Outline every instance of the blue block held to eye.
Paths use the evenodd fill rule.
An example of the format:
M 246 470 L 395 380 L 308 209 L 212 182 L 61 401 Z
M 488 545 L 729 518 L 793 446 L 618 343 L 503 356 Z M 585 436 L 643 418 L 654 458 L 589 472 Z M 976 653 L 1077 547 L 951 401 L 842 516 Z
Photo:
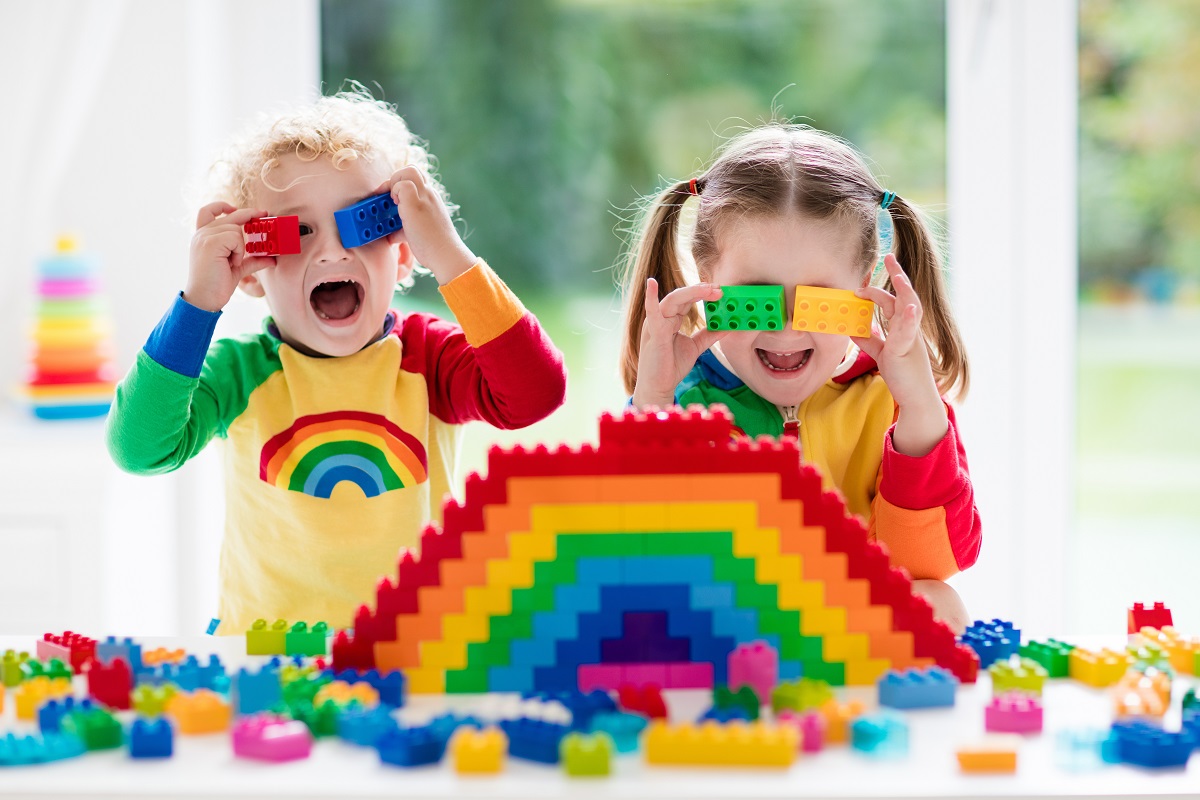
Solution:
M 334 212 L 335 220 L 343 247 L 348 249 L 369 243 L 401 229 L 402 225 L 399 215 L 398 208 L 388 192 L 364 199 L 348 207 Z

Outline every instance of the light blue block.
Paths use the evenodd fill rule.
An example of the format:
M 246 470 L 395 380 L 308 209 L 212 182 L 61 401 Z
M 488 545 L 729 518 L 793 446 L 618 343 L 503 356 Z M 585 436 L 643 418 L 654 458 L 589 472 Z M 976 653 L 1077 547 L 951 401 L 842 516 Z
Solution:
M 732 584 L 695 584 L 690 587 L 691 604 L 694 609 L 710 609 L 725 608 L 730 609 L 734 607 L 734 588 Z
M 622 558 L 615 557 L 585 556 L 576 560 L 576 572 L 577 582 L 582 585 L 586 584 L 595 586 L 619 584 L 623 582 L 623 569 Z
M 495 692 L 529 692 L 534 691 L 533 669 L 528 667 L 503 666 L 489 668 L 489 690 Z

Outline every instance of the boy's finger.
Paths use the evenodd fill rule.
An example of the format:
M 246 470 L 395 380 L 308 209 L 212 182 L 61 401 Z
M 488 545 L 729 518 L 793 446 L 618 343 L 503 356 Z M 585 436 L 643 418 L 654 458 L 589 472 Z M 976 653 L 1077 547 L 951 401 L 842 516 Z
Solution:
M 235 210 L 235 207 L 222 201 L 217 201 L 204 206 L 198 211 L 196 223 L 197 229 L 201 228 L 223 215 Z
M 277 262 L 276 257 L 270 256 L 247 256 L 242 259 L 239 271 L 239 279 L 248 275 L 253 274 L 264 269 L 276 266 Z

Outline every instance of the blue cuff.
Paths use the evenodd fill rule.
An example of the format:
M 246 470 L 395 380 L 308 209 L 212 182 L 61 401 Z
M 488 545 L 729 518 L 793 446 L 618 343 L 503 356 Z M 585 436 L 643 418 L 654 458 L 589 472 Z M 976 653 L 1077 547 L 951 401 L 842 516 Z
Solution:
M 184 300 L 181 291 L 172 306 L 151 333 L 144 347 L 145 352 L 157 363 L 172 371 L 190 378 L 198 378 L 221 312 L 210 312 L 192 305 Z

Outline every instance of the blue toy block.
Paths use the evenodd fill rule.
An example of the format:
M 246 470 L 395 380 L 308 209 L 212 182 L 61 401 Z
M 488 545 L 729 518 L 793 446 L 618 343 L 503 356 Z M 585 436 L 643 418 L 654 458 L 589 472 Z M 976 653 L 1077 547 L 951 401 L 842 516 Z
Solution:
M 377 669 L 367 670 L 363 677 L 368 684 L 375 688 L 379 695 L 380 702 L 394 708 L 402 707 L 405 702 L 406 681 L 402 672 L 398 670 L 393 670 L 381 675 Z
M 452 713 L 446 713 L 432 719 L 427 726 L 444 740 L 448 741 L 455 731 L 460 727 L 468 726 L 478 729 L 484 728 L 484 723 L 479 719 L 470 715 L 460 715 Z
M 619 557 L 586 556 L 577 559 L 576 564 L 577 584 L 582 585 L 597 586 L 618 584 L 623 582 L 623 559 Z
M 690 587 L 691 595 L 691 606 L 695 609 L 709 609 L 722 608 L 731 609 L 735 607 L 734 588 L 732 584 L 716 583 L 694 585 Z
M 165 718 L 159 717 L 150 720 L 139 718 L 134 720 L 129 732 L 129 750 L 131 758 L 163 758 L 173 756 L 173 731 L 169 722 Z
M 516 692 L 531 691 L 535 688 L 533 668 L 517 666 L 496 666 L 488 668 L 488 685 L 489 691 L 498 692 L 503 691 Z
M 572 730 L 588 730 L 592 719 L 597 713 L 613 712 L 617 710 L 616 702 L 607 692 L 597 689 L 585 693 L 573 688 L 565 691 L 544 691 L 523 693 L 523 698 L 559 703 L 572 714 Z
M 1182 767 L 1186 765 L 1192 751 L 1198 744 L 1190 730 L 1171 732 L 1141 720 L 1114 722 L 1111 731 L 1116 741 L 1116 753 L 1122 762 L 1148 768 Z
M 365 199 L 345 208 L 335 211 L 334 216 L 343 247 L 348 249 L 369 243 L 401 229 L 402 225 L 397 207 L 388 191 Z
M 897 715 L 886 712 L 859 717 L 852 722 L 850 728 L 851 745 L 854 750 L 874 757 L 885 758 L 904 757 L 908 751 L 908 727 L 904 720 Z
M 700 716 L 698 722 L 713 720 L 723 724 L 735 720 L 750 721 L 750 716 L 745 709 L 738 707 L 727 707 L 723 708 L 711 707 Z
M 591 720 L 590 727 L 590 732 L 602 732 L 608 734 L 612 739 L 618 753 L 628 753 L 637 751 L 639 747 L 639 737 L 648 724 L 648 719 L 640 715 L 617 711 L 602 711 L 594 715 Z
M 803 677 L 803 666 L 799 661 L 787 660 L 780 660 L 778 666 L 778 678 L 780 682 L 798 680 Z
M 985 669 L 996 661 L 1005 659 L 1020 651 L 1021 630 L 1015 628 L 1011 622 L 994 619 L 989 622 L 977 620 L 969 627 L 960 638 L 960 642 L 973 649 L 980 658 L 980 669 Z
M 206 635 L 214 635 L 220 624 L 220 620 L 216 618 L 212 618 L 206 630 Z
M 530 689 L 556 691 L 573 689 L 578 688 L 578 669 L 576 664 L 568 667 L 561 666 L 555 667 L 533 667 L 533 685 Z
M 757 613 L 753 610 L 747 609 L 733 609 L 724 608 L 712 610 L 713 618 L 713 634 L 720 637 L 732 637 L 739 642 L 751 642 L 758 637 Z
M 394 727 L 383 733 L 374 746 L 379 753 L 382 762 L 404 767 L 415 767 L 439 763 L 444 754 L 448 738 L 442 737 L 430 726 L 408 728 Z
M 561 740 L 571 731 L 568 726 L 543 721 L 522 718 L 521 719 L 501 721 L 500 726 L 509 739 L 509 756 L 549 764 L 557 764 L 560 760 L 560 750 Z
M 534 639 L 570 639 L 578 636 L 578 614 L 561 611 L 552 612 L 537 612 L 532 615 L 533 633 Z
M 956 691 L 959 681 L 950 673 L 941 667 L 931 667 L 926 670 L 910 669 L 900 672 L 890 670 L 878 680 L 878 705 L 899 709 L 910 709 L 944 707 L 954 707 Z
M 103 641 L 97 643 L 95 650 L 96 661 L 106 664 L 116 658 L 120 658 L 126 661 L 135 675 L 143 669 L 142 656 L 142 646 L 134 642 L 132 638 L 126 637 L 120 640 L 113 636 L 109 636 Z
M 574 585 L 561 585 L 555 588 L 555 606 L 558 611 L 577 613 L 594 613 L 600 611 L 600 594 L 598 584 L 581 583 Z
M 1117 738 L 1110 731 L 1098 729 L 1070 729 L 1057 732 L 1055 743 L 1055 759 L 1057 766 L 1067 771 L 1078 772 L 1095 770 L 1107 764 L 1119 763 L 1120 759 L 1117 753 Z
M 9 766 L 19 766 L 52 762 L 80 756 L 87 752 L 84 744 L 77 736 L 70 734 L 44 734 L 40 736 L 20 736 L 10 733 L 0 738 L 0 767 Z
M 556 643 L 555 650 L 557 657 L 556 664 L 571 664 L 578 665 L 582 664 L 599 663 L 601 658 L 600 640 L 591 640 L 569 641 L 560 641 Z
M 230 700 L 235 713 L 239 715 L 246 715 L 268 710 L 282 702 L 282 685 L 279 669 L 268 664 L 263 666 L 259 672 L 253 673 L 244 668 L 239 669 L 233 676 L 230 687 Z
M 672 637 L 685 637 L 689 639 L 693 639 L 698 637 L 709 638 L 713 629 L 712 612 L 703 610 L 668 614 L 667 634 Z
M 43 735 L 48 733 L 55 734 L 61 732 L 61 723 L 63 718 L 76 711 L 87 713 L 93 711 L 95 707 L 91 698 L 86 698 L 77 701 L 74 697 L 67 697 L 60 700 L 52 699 L 43 704 L 38 710 L 38 719 L 39 729 Z
M 711 557 L 701 556 L 645 556 L 641 557 L 625 557 L 624 562 L 624 583 L 629 584 L 654 584 L 660 582 L 664 576 L 670 576 L 671 581 L 689 585 L 709 583 L 713 580 L 713 566 Z
M 512 641 L 510 651 L 513 666 L 534 667 L 546 667 L 553 666 L 556 662 L 556 652 L 554 640 L 539 638 Z
M 341 739 L 360 746 L 375 746 L 384 734 L 396 727 L 395 721 L 386 706 L 381 705 L 369 709 L 355 706 L 343 710 L 339 713 L 337 721 L 337 735 Z

